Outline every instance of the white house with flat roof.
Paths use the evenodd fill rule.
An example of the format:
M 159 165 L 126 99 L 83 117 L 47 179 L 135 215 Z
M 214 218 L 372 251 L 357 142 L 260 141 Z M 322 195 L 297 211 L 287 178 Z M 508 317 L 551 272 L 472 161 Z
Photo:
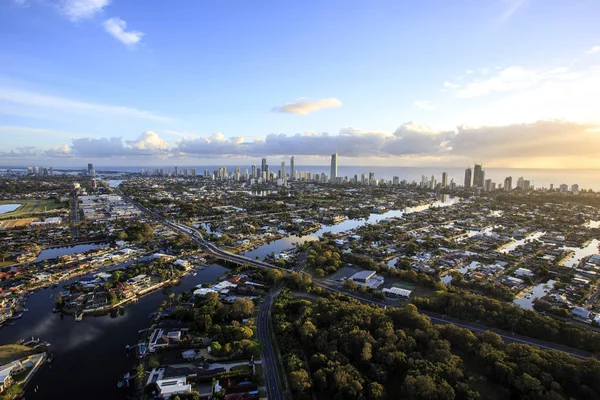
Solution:
M 156 381 L 160 394 L 164 399 L 168 399 L 172 396 L 185 393 L 191 393 L 191 385 L 186 383 L 186 377 L 176 377 L 176 378 L 161 380 Z

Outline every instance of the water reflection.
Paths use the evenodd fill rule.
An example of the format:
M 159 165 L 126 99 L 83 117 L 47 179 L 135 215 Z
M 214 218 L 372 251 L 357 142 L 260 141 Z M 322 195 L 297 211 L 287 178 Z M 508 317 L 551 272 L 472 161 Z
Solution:
M 302 236 L 292 235 L 261 246 L 243 254 L 249 257 L 254 258 L 258 257 L 262 259 L 266 256 L 272 253 L 277 254 L 293 247 L 297 244 L 301 244 L 309 241 L 318 240 L 324 233 L 341 233 L 368 224 L 373 224 L 385 219 L 396 217 L 400 217 L 406 214 L 423 211 L 433 207 L 446 207 L 458 203 L 461 198 L 443 195 L 442 199 L 431 203 L 413 207 L 409 207 L 403 210 L 394 210 L 379 214 L 372 214 L 367 218 L 351 220 L 345 220 L 339 224 L 331 225 L 326 225 L 314 233 Z
M 43 261 L 43 260 L 56 258 L 65 255 L 80 253 L 83 253 L 87 251 L 102 248 L 108 246 L 105 244 L 84 244 L 80 245 L 54 248 L 42 250 L 38 257 L 33 261 L 36 262 Z
M 21 206 L 21 204 L 0 204 L 0 214 L 11 212 L 15 210 Z
M 15 325 L 3 327 L 0 331 L 0 344 L 13 343 L 20 339 L 35 337 L 51 343 L 50 351 L 56 356 L 50 366 L 43 366 L 34 382 L 40 389 L 36 392 L 30 390 L 25 394 L 27 399 L 47 399 L 62 398 L 67 399 L 84 398 L 92 400 L 109 399 L 124 399 L 133 394 L 126 389 L 117 389 L 116 382 L 124 373 L 133 371 L 134 360 L 125 358 L 124 348 L 128 344 L 137 343 L 139 330 L 147 327 L 149 314 L 155 311 L 162 301 L 167 300 L 169 292 L 180 293 L 191 289 L 196 285 L 206 282 L 213 282 L 226 272 L 226 268 L 218 265 L 209 265 L 195 276 L 190 275 L 182 279 L 181 284 L 172 288 L 166 293 L 158 291 L 140 299 L 137 303 L 128 306 L 109 315 L 95 317 L 85 315 L 83 321 L 77 323 L 72 316 L 52 313 L 55 297 L 60 289 L 45 288 L 30 296 L 27 306 L 29 310 Z M 62 282 L 61 286 L 72 283 L 74 280 Z M 77 279 L 92 278 L 91 274 Z
M 520 306 L 522 308 L 530 310 L 533 310 L 533 304 L 535 300 L 544 296 L 553 288 L 556 281 L 554 280 L 550 280 L 545 283 L 541 283 L 535 286 L 531 289 L 527 291 L 523 297 L 514 300 L 513 303 Z
M 561 249 L 574 251 L 574 253 L 571 258 L 564 263 L 565 266 L 573 268 L 578 266 L 579 262 L 584 258 L 589 256 L 594 255 L 599 253 L 598 245 L 600 241 L 596 239 L 592 239 L 587 246 L 581 248 L 571 247 L 566 246 L 561 248 Z

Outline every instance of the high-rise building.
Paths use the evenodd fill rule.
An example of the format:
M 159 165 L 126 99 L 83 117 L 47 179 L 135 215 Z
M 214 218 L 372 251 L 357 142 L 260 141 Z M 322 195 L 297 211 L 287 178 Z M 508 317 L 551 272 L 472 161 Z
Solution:
M 523 177 L 520 177 L 517 181 L 517 188 L 520 190 L 524 190 L 524 183 L 525 181 Z
M 93 165 L 92 163 L 88 163 L 88 169 L 87 167 L 88 175 L 90 176 L 92 175 Z
M 530 189 L 530 180 L 524 180 L 523 183 L 523 191 L 529 191 Z
M 257 178 L 257 169 L 256 165 L 252 165 L 252 178 L 255 179 Z
M 338 153 L 334 153 L 331 157 L 330 180 L 334 184 L 338 175 Z
M 290 161 L 290 181 L 294 181 L 295 179 L 295 169 L 294 156 L 291 156 Z
M 579 185 L 577 184 L 573 184 L 571 187 L 571 191 L 573 195 L 577 195 L 579 192 Z
M 492 189 L 492 180 L 490 179 L 486 179 L 485 182 L 484 187 L 485 185 L 485 191 L 489 193 Z
M 472 170 L 469 166 L 465 171 L 464 183 L 464 187 L 467 188 L 471 187 L 472 177 Z
M 475 164 L 474 168 L 473 179 L 473 186 L 478 187 L 484 187 L 485 177 L 485 173 L 483 169 L 481 164 Z
M 196 168 L 192 168 L 191 171 L 192 177 L 196 177 L 196 172 L 197 174 Z
M 444 188 L 448 186 L 448 176 L 447 172 L 443 172 L 442 175 L 442 180 L 441 184 L 442 188 Z
M 285 165 L 285 161 L 283 161 L 281 163 L 280 174 L 280 178 L 284 183 L 286 179 L 286 172 Z
M 512 191 L 512 177 L 508 176 L 510 177 L 506 177 L 504 181 L 504 191 L 508 192 Z

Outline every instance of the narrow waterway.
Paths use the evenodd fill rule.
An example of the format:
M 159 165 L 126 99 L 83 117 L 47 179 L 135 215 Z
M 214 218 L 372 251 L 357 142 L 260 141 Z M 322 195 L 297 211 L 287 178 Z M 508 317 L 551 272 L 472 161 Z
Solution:
M 0 329 L 0 343 L 5 344 L 15 342 L 20 339 L 35 337 L 51 343 L 49 350 L 55 357 L 52 363 L 42 367 L 25 395 L 26 399 L 87 399 L 91 400 L 118 399 L 125 399 L 132 394 L 129 389 L 117 389 L 117 381 L 127 372 L 133 372 L 135 358 L 125 359 L 125 345 L 138 343 L 138 330 L 146 328 L 149 322 L 149 314 L 155 311 L 162 301 L 167 299 L 169 293 L 180 293 L 204 282 L 213 282 L 224 275 L 227 269 L 221 266 L 213 264 L 198 272 L 196 276 L 186 276 L 178 286 L 155 292 L 144 297 L 134 304 L 125 307 L 121 313 L 96 317 L 85 316 L 82 322 L 76 322 L 72 316 L 63 316 L 52 312 L 54 300 L 50 295 L 56 296 L 61 286 L 73 281 L 65 281 L 54 289 L 48 288 L 31 295 L 27 303 L 28 312 L 12 326 L 5 326 Z M 34 392 L 34 386 L 39 386 L 38 392 Z
M 371 214 L 368 218 L 349 220 L 348 219 L 338 224 L 330 225 L 325 225 L 315 233 L 301 236 L 293 235 L 272 242 L 261 246 L 243 254 L 252 258 L 258 257 L 264 260 L 264 257 L 273 253 L 277 254 L 285 250 L 292 248 L 296 244 L 300 244 L 318 239 L 324 234 L 329 232 L 338 233 L 344 232 L 368 224 L 373 224 L 384 219 L 395 217 L 400 217 L 406 214 L 423 211 L 433 207 L 444 207 L 456 204 L 461 198 L 445 196 L 443 200 L 436 201 L 432 203 L 413 207 L 409 207 L 403 210 L 393 210 L 380 214 Z

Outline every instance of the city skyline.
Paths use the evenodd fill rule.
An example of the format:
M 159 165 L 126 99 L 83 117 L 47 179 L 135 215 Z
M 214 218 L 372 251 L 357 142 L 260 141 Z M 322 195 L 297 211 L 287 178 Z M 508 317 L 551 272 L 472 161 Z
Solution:
M 6 165 L 23 165 L 35 160 L 71 166 L 90 160 L 98 165 L 191 164 L 268 156 L 286 158 L 292 155 L 308 158 L 316 165 L 325 165 L 333 152 L 351 160 L 353 165 L 444 166 L 465 167 L 474 159 L 485 159 L 488 167 L 539 168 L 600 168 L 600 120 L 595 111 L 593 97 L 600 89 L 600 40 L 594 31 L 600 4 L 583 1 L 496 0 L 482 4 L 465 0 L 453 5 L 431 0 L 431 4 L 382 4 L 377 7 L 333 1 L 326 4 L 312 1 L 287 5 L 265 1 L 252 5 L 184 1 L 177 9 L 156 3 L 140 8 L 121 0 L 91 0 L 59 1 L 53 6 L 42 0 L 9 0 L 0 5 L 0 26 L 7 39 L 0 44 L 0 56 L 6 61 L 0 68 L 0 155 Z M 361 32 L 349 28 L 349 21 L 365 27 Z

